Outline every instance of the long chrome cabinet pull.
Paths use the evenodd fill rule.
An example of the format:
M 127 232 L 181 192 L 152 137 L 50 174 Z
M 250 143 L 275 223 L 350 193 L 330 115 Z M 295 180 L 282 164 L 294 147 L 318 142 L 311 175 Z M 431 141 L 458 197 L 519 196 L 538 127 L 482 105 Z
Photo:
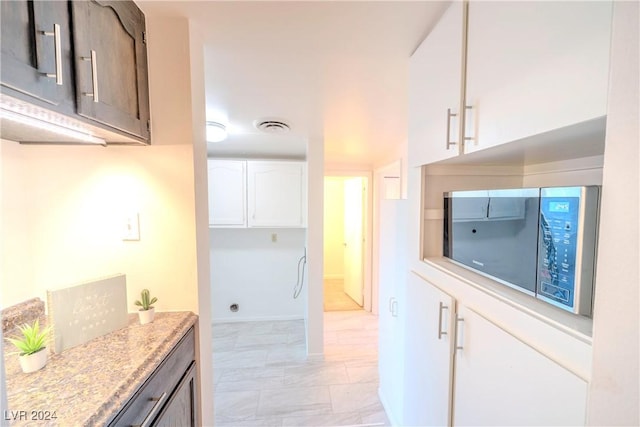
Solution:
M 456 113 L 452 113 L 450 108 L 448 108 L 447 111 L 447 117 L 446 138 L 446 147 L 447 151 L 449 149 L 451 145 L 456 145 L 457 143 L 456 142 L 452 142 L 450 138 L 451 130 L 451 119 L 452 117 L 456 117 L 457 115 Z
M 392 316 L 394 317 L 398 317 L 398 301 L 396 300 L 394 300 L 392 307 Z
M 439 307 L 438 328 L 438 337 L 439 341 L 441 339 L 443 335 L 447 335 L 447 332 L 442 330 L 443 318 L 443 310 L 448 310 L 448 306 L 444 305 L 444 303 L 440 302 L 439 303 Z
M 460 337 L 462 336 L 461 329 L 461 322 L 464 322 L 464 318 L 456 317 L 456 321 L 457 325 L 456 330 L 456 350 L 463 350 L 463 346 L 459 344 Z
M 473 121 L 468 119 L 470 118 L 473 119 L 473 106 L 466 105 L 465 110 L 465 128 L 469 125 L 470 121 L 472 126 L 473 126 Z M 473 141 L 475 137 L 471 136 L 467 136 L 468 134 L 467 129 L 465 129 L 464 137 L 464 141 Z
M 45 73 L 46 77 L 55 78 L 56 84 L 59 85 L 63 85 L 62 64 L 61 39 L 61 30 L 59 24 L 54 24 L 53 28 L 53 32 L 42 31 L 42 34 L 46 36 L 53 36 L 54 38 L 55 69 L 55 74 L 51 73 Z
M 99 102 L 98 81 L 97 62 L 97 54 L 95 50 L 91 50 L 91 54 L 90 57 L 82 57 L 82 60 L 86 61 L 90 61 L 91 65 L 92 84 L 92 88 L 93 92 L 83 94 L 86 96 L 93 97 L 93 102 Z
M 149 401 L 156 401 L 156 402 L 141 424 L 132 425 L 131 427 L 148 427 L 151 423 L 156 414 L 162 407 L 167 397 L 167 393 L 163 392 L 159 398 L 150 398 Z

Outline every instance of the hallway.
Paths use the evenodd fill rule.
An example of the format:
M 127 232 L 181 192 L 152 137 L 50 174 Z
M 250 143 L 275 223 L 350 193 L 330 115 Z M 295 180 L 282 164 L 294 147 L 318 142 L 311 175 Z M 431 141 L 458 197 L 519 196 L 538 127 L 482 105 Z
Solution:
M 377 353 L 378 318 L 364 311 L 338 311 L 325 313 L 325 360 L 307 360 L 305 353 L 304 324 L 303 320 L 228 323 L 213 325 L 214 405 L 216 426 L 387 426 L 389 422 L 377 394 L 378 382 Z
M 362 310 L 362 307 L 360 306 L 344 292 L 344 281 L 341 279 L 324 279 L 324 311 L 351 311 Z

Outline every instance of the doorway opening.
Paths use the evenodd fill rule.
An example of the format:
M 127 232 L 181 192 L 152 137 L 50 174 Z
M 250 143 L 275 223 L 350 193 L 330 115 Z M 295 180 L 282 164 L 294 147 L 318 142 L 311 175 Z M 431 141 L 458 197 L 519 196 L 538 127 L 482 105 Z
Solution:
M 371 310 L 370 274 L 369 219 L 369 178 L 365 176 L 325 176 L 324 185 L 324 311 Z

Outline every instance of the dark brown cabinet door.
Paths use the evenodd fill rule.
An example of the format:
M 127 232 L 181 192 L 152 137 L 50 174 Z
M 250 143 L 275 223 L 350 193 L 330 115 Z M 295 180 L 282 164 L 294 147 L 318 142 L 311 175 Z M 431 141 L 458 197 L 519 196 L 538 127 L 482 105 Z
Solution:
M 145 20 L 143 14 L 132 1 L 90 1 L 71 1 L 71 6 L 74 31 L 73 37 L 75 59 L 77 112 L 81 115 L 142 138 L 149 140 L 149 113 L 146 46 L 145 41 Z
M 196 396 L 196 363 L 194 361 L 177 387 L 169 401 L 153 424 L 154 427 L 195 427 L 198 425 L 197 418 L 198 414 Z
M 37 1 L 17 0 L 15 1 L 0 1 L 1 15 L 1 81 L 3 93 L 47 105 L 50 109 L 65 113 L 73 113 L 75 104 L 71 48 L 71 41 L 68 3 L 61 1 Z

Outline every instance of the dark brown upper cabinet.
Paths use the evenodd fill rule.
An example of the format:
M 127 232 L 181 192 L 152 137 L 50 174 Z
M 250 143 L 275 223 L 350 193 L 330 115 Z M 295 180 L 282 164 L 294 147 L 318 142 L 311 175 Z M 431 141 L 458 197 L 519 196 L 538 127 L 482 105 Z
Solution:
M 73 74 L 71 58 L 71 32 L 68 6 L 67 2 L 47 1 L 23 1 L 1 1 L 1 82 L 3 92 L 22 99 L 28 99 L 41 105 L 63 113 L 71 113 L 75 111 Z
M 80 115 L 148 140 L 150 127 L 149 120 L 148 81 L 144 15 L 132 1 L 71 1 L 71 7 L 74 31 L 73 38 L 75 57 L 77 111 Z
M 133 1 L 110 1 L 80 0 L 74 1 L 0 0 L 1 14 L 1 75 L 2 108 L 14 112 L 16 107 L 21 113 L 46 121 L 51 120 L 81 129 L 86 133 L 100 138 L 111 144 L 148 144 L 150 140 L 150 119 L 145 30 L 145 17 Z M 41 134 L 34 135 L 27 129 L 6 127 L 0 128 L 0 137 L 22 142 L 37 141 Z M 53 138 L 46 142 L 63 142 Z

